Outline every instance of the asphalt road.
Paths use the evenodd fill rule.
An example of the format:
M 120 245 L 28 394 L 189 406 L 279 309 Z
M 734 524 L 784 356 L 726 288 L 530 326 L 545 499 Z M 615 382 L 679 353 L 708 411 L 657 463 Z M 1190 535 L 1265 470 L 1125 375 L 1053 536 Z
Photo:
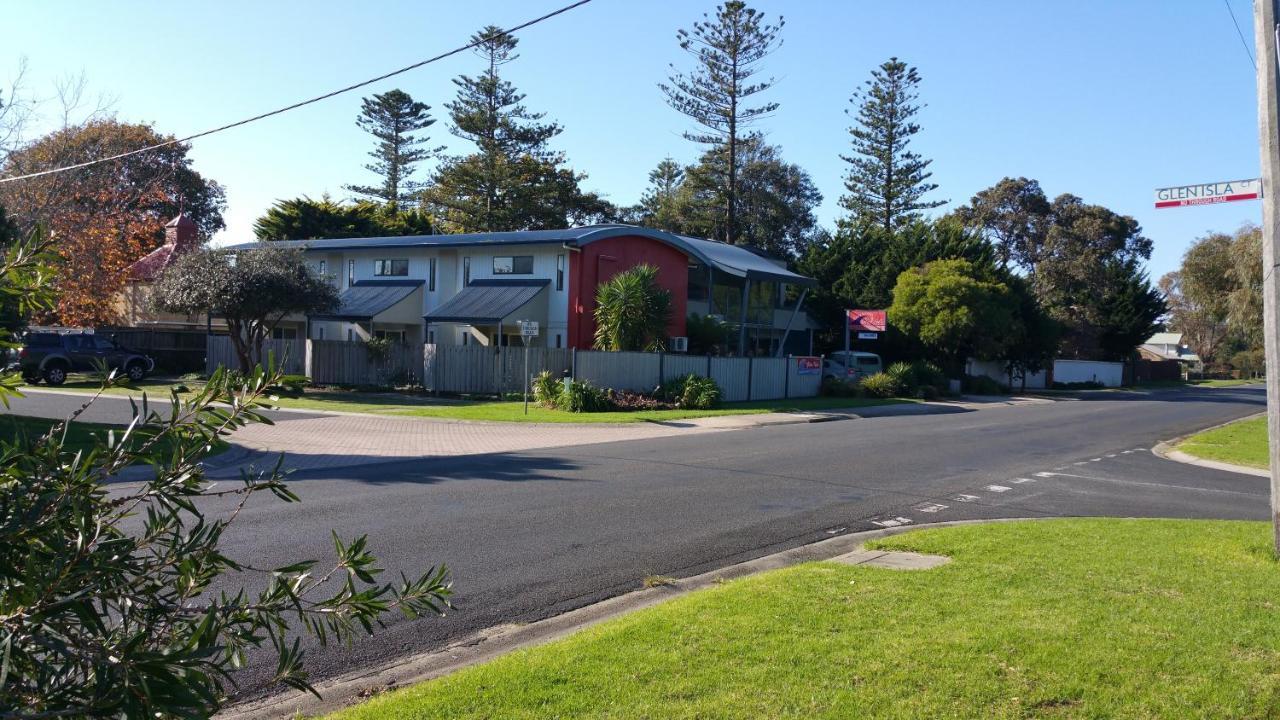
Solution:
M 307 665 L 319 678 L 442 645 L 495 623 L 532 621 L 638 588 L 646 575 L 687 576 L 845 532 L 873 529 L 880 523 L 922 523 L 956 519 L 1082 515 L 1267 519 L 1267 479 L 1188 466 L 1160 459 L 1148 451 L 1156 442 L 1265 409 L 1261 388 L 1172 390 L 1146 394 L 1101 393 L 1085 399 L 939 415 L 871 418 L 496 455 L 361 465 L 349 469 L 295 475 L 292 486 L 304 502 L 290 505 L 263 497 L 245 510 L 223 539 L 227 555 L 260 568 L 304 559 L 333 557 L 329 529 L 348 537 L 366 533 L 387 572 L 414 574 L 443 561 L 453 570 L 457 609 L 444 618 L 390 619 L 388 627 L 347 647 L 310 648 Z M 271 669 L 255 663 L 242 679 L 244 689 L 253 690 Z

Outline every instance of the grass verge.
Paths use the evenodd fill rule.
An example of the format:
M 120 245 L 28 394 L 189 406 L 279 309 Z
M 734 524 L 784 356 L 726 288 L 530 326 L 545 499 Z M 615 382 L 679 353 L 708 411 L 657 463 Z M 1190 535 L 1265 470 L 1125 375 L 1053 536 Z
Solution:
M 954 562 L 938 569 L 908 572 L 818 562 L 732 581 L 585 630 L 558 642 L 517 652 L 446 677 L 389 693 L 331 716 L 330 720 L 435 718 L 654 717 L 780 718 L 1277 717 L 1280 710 L 1280 602 L 1276 598 L 1280 569 L 1269 547 L 1270 526 L 1264 523 L 1101 519 L 968 526 L 915 532 L 881 541 L 879 547 L 949 555 Z
M 726 403 L 720 407 L 708 410 L 657 410 L 575 413 L 545 408 L 531 401 L 528 414 L 524 414 L 524 404 L 518 401 L 454 400 L 404 394 L 332 390 L 309 390 L 300 397 L 281 396 L 273 403 L 283 408 L 363 413 L 478 421 L 568 423 L 613 423 L 658 422 L 717 416 L 759 414 L 777 412 L 846 409 L 912 402 L 902 399 L 815 397 L 780 400 Z M 104 394 L 140 398 L 144 390 L 150 400 L 168 400 L 171 386 L 184 383 L 193 390 L 199 387 L 199 382 L 183 383 L 174 380 L 148 379 L 134 385 L 118 385 L 105 389 Z M 96 391 L 101 383 L 91 378 L 73 376 L 65 385 L 54 389 L 88 393 Z
M 1191 436 L 1176 445 L 1178 450 L 1197 457 L 1265 469 L 1269 466 L 1268 443 L 1266 417 L 1262 416 L 1239 421 L 1208 430 Z
M 44 418 L 4 414 L 0 416 L 0 436 L 11 441 L 22 436 L 32 441 L 45 434 L 57 421 Z M 69 424 L 63 448 L 69 452 L 86 451 L 94 447 L 96 439 L 105 440 L 109 431 L 114 430 L 121 431 L 124 426 L 80 422 Z M 167 438 L 160 441 L 153 450 L 162 455 L 172 451 L 172 442 Z M 218 439 L 209 456 L 227 449 L 227 442 Z M 135 446 L 141 442 L 142 435 L 139 435 Z

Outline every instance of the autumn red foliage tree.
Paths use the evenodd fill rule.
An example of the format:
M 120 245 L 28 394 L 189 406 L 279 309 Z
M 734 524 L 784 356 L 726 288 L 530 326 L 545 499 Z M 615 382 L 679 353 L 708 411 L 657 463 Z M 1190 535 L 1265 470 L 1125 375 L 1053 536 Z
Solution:
M 125 282 L 128 266 L 164 241 L 164 224 L 181 210 L 193 220 L 204 238 L 224 227 L 222 213 L 226 204 L 223 188 L 192 169 L 187 145 L 175 144 L 111 162 L 0 185 L 0 201 L 22 234 L 43 223 L 55 241 L 55 252 L 61 259 L 56 285 L 57 307 L 35 321 L 92 327 L 119 319 L 116 299 Z M 171 140 L 145 124 L 123 123 L 113 119 L 98 119 L 51 133 L 24 145 L 7 156 L 0 167 L 0 177 L 18 176 L 106 157 Z

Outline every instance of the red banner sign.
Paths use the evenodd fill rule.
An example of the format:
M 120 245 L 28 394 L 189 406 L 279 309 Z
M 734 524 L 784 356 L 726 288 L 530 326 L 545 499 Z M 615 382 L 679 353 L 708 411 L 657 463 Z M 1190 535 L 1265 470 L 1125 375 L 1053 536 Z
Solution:
M 797 367 L 797 375 L 813 375 L 820 374 L 822 370 L 821 358 L 809 356 L 796 357 Z
M 873 310 L 851 309 L 846 311 L 849 330 L 856 332 L 884 332 L 887 327 L 886 310 Z

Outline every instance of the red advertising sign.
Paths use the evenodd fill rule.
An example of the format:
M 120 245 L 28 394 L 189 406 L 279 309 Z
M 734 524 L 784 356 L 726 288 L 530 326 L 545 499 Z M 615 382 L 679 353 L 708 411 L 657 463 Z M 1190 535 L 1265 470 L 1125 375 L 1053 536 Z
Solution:
M 821 358 L 809 356 L 796 357 L 797 367 L 797 375 L 811 375 L 820 374 L 822 370 Z
M 886 310 L 873 310 L 851 309 L 846 311 L 849 330 L 856 332 L 885 332 L 887 325 Z

